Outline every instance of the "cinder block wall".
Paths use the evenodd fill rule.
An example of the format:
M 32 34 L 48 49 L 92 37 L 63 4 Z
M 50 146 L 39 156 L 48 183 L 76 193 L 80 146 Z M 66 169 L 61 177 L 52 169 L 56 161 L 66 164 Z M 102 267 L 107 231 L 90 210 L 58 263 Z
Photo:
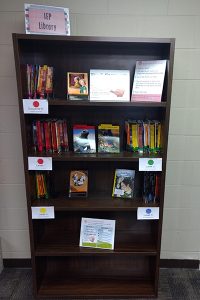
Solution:
M 161 258 L 194 259 L 200 259 L 200 224 L 199 220 L 200 200 L 200 162 L 199 158 L 200 140 L 200 124 L 199 120 L 200 110 L 199 92 L 200 88 L 200 0 L 194 0 L 101 0 L 68 0 L 50 0 L 26 1 L 30 3 L 64 6 L 70 8 L 71 30 L 72 35 L 128 36 L 137 37 L 176 37 L 175 59 L 169 144 L 164 219 Z M 24 182 L 21 142 L 14 61 L 11 36 L 12 32 L 24 33 L 24 13 L 23 8 L 24 0 L 0 0 L 0 7 L 0 152 L 0 235 L 2 239 L 3 258 L 30 258 L 29 239 Z

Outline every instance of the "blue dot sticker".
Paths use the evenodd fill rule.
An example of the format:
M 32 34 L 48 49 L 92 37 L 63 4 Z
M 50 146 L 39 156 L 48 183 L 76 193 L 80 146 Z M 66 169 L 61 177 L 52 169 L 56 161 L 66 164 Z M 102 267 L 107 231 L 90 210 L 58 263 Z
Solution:
M 153 211 L 149 208 L 147 208 L 146 211 L 147 214 L 149 214 Z

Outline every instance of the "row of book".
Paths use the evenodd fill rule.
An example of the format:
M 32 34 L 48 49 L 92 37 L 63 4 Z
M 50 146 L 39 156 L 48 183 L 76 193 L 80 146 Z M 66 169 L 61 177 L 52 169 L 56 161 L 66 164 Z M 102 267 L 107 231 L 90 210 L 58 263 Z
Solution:
M 130 120 L 125 122 L 125 127 L 127 139 L 127 147 L 130 151 L 142 153 L 146 153 L 148 152 L 152 153 L 156 153 L 161 151 L 161 124 L 159 121 L 155 120 L 149 120 L 145 121 L 141 120 Z
M 45 65 L 31 65 L 27 64 L 26 66 L 27 86 L 27 97 L 30 99 L 35 99 L 39 98 L 40 99 L 45 99 L 50 97 L 48 96 L 52 96 L 53 90 L 53 67 Z
M 123 169 L 116 169 L 115 171 L 114 180 L 113 184 L 112 197 L 117 198 L 134 198 L 135 193 L 135 189 L 134 185 L 135 181 L 135 170 Z M 69 189 L 69 197 L 87 197 L 88 193 L 88 170 L 73 170 L 70 172 Z M 145 203 L 149 203 L 159 201 L 160 189 L 160 174 L 155 172 L 144 172 L 143 189 L 143 198 Z M 47 174 L 40 172 L 36 172 L 35 176 L 36 188 L 36 195 L 37 199 L 48 199 L 51 193 L 50 188 L 51 187 L 49 174 Z
M 96 144 L 96 139 L 95 126 L 76 124 L 73 127 L 73 148 L 75 153 L 98 153 L 120 153 L 120 126 L 111 124 L 99 124 L 97 130 L 97 147 Z M 66 120 L 56 119 L 48 119 L 46 120 L 39 120 L 33 121 L 32 127 L 33 139 L 33 150 L 40 153 L 45 152 L 52 152 L 59 153 L 69 151 L 68 135 L 67 124 Z M 142 153 L 156 153 L 161 151 L 161 124 L 157 121 L 128 121 L 124 123 L 127 136 L 127 150 Z
M 66 83 L 67 96 L 69 100 L 79 100 L 124 102 L 132 101 L 151 101 L 160 102 L 161 100 L 164 79 L 166 66 L 166 60 L 156 60 L 152 61 L 137 61 L 136 63 L 132 94 L 130 97 L 130 70 L 113 70 L 91 69 L 89 74 L 81 72 L 66 72 L 67 84 Z M 45 65 L 42 66 L 38 65 L 27 65 L 27 94 L 28 98 L 38 98 L 42 99 L 47 98 L 53 94 L 53 67 Z M 90 88 L 88 84 L 88 74 L 90 81 Z

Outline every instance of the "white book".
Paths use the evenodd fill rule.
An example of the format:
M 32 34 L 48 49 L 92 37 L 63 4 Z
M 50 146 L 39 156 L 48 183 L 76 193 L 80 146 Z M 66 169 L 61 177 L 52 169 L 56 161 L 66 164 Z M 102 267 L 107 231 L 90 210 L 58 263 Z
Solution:
M 103 70 L 91 69 L 90 72 L 90 101 L 101 101 L 126 102 L 130 101 L 130 71 L 128 70 Z

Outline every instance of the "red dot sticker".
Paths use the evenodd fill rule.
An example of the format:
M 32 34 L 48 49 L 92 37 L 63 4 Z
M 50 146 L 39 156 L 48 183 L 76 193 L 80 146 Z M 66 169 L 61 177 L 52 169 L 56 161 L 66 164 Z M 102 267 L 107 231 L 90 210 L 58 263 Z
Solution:
M 43 164 L 43 160 L 44 159 L 40 158 L 37 160 L 38 164 L 41 164 L 39 165 Z
M 39 107 L 39 102 L 38 101 L 34 101 L 33 104 L 33 105 L 35 108 Z

